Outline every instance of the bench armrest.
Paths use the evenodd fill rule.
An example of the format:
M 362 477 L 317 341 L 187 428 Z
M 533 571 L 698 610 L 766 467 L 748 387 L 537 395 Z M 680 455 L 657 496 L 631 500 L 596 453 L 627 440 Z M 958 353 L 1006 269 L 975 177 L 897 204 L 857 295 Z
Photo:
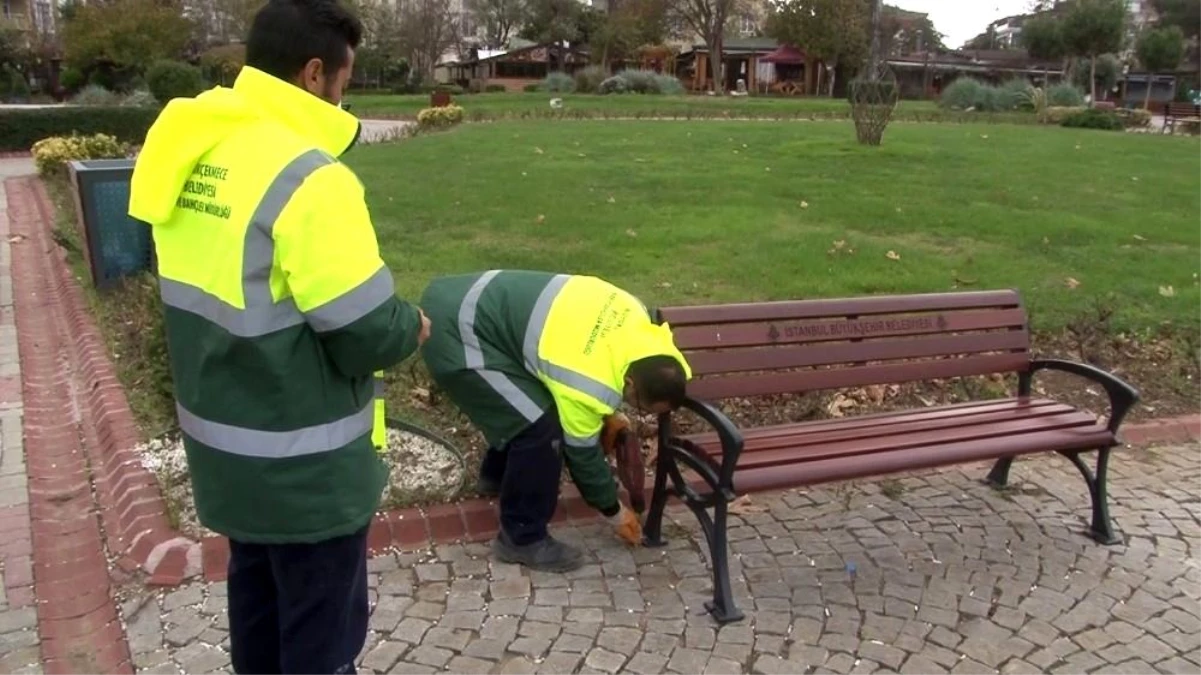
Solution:
M 682 407 L 696 414 L 715 430 L 718 435 L 722 448 L 722 460 L 719 479 L 721 488 L 732 490 L 732 484 L 733 474 L 742 451 L 744 442 L 742 434 L 728 417 L 714 406 L 706 402 L 687 396 L 683 402 Z
M 1086 378 L 1103 386 L 1110 398 L 1110 412 L 1107 427 L 1115 436 L 1125 416 L 1140 397 L 1138 391 L 1130 385 L 1112 374 L 1094 366 L 1082 363 L 1059 359 L 1033 359 L 1027 372 L 1022 373 L 1019 387 L 1022 392 L 1029 393 L 1031 379 L 1034 373 L 1040 370 L 1054 370 L 1068 373 Z

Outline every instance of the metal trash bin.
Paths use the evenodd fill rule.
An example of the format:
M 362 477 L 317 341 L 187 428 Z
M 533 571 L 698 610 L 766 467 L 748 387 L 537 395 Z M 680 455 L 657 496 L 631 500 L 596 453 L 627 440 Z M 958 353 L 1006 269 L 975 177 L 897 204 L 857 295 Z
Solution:
M 151 229 L 147 224 L 128 215 L 130 185 L 135 159 L 70 160 L 69 167 L 75 198 L 79 228 L 84 240 L 84 252 L 94 286 L 100 290 L 110 287 L 122 278 L 147 271 L 155 272 L 156 264 Z

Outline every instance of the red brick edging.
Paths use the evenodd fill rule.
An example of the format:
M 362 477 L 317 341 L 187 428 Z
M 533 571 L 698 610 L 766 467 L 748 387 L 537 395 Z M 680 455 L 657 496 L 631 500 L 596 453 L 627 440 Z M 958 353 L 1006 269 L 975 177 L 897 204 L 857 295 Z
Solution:
M 104 467 L 96 473 L 96 489 L 110 552 L 122 555 L 118 562 L 127 570 L 140 568 L 150 574 L 150 584 L 172 586 L 199 573 L 210 582 L 225 579 L 229 543 L 223 536 L 208 537 L 198 544 L 181 536 L 167 523 L 166 508 L 153 476 L 132 450 L 139 438 L 124 392 L 115 376 L 105 343 L 87 310 L 84 296 L 59 250 L 53 248 L 49 268 L 70 319 L 71 355 L 81 381 L 84 443 L 93 467 Z M 456 503 L 378 513 L 370 528 L 369 545 L 374 553 L 391 548 L 410 549 L 459 541 L 484 541 L 494 536 L 498 529 L 495 500 L 473 498 Z M 1201 439 L 1201 414 L 1126 425 L 1122 435 L 1127 444 L 1182 442 Z M 54 223 L 50 203 L 39 181 L 30 177 L 23 183 L 10 183 L 10 204 L 35 198 L 43 212 L 43 234 Z M 555 521 L 580 523 L 593 521 L 597 516 L 570 485 L 565 488 Z
M 80 293 L 72 278 L 57 273 L 64 266 L 58 246 L 52 242 L 47 224 L 52 221 L 42 185 L 33 178 L 7 180 L 12 237 L 13 283 L 19 354 L 23 384 L 24 430 L 32 536 L 33 578 L 44 670 L 49 673 L 92 672 L 133 673 L 128 644 L 111 593 L 111 578 L 102 536 L 114 537 L 110 524 L 97 517 L 93 478 L 99 494 L 111 492 L 112 469 L 88 451 L 95 445 L 87 429 L 88 408 L 97 403 L 92 386 L 87 396 L 80 393 L 71 360 L 72 351 L 89 348 L 106 359 L 103 343 L 88 339 L 78 329 L 85 308 L 70 299 Z

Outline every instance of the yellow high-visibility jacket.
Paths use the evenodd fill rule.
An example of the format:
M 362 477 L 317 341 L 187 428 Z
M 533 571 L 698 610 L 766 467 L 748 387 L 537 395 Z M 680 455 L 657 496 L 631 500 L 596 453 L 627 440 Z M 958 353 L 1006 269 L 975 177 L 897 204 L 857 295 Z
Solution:
M 168 104 L 150 130 L 132 176 L 130 215 L 152 225 L 175 395 L 200 521 L 210 529 L 241 541 L 273 543 L 317 541 L 350 533 L 368 524 L 388 476 L 374 446 L 382 440 L 382 399 L 377 398 L 375 375 L 415 352 L 420 325 L 418 309 L 395 296 L 392 273 L 381 259 L 362 184 L 337 158 L 356 141 L 360 125 L 352 115 L 288 83 L 246 66 L 231 88 L 217 87 L 194 98 L 176 98 Z

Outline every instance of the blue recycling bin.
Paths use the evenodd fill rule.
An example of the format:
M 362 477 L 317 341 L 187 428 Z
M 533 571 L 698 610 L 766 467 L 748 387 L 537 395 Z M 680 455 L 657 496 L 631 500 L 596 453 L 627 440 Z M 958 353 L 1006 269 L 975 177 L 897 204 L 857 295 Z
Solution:
M 94 286 L 99 289 L 109 288 L 122 278 L 155 269 L 154 250 L 150 227 L 145 223 L 128 216 L 130 185 L 135 160 L 131 159 L 72 160 L 69 164 L 76 199 L 77 213 L 84 240 L 84 250 Z

